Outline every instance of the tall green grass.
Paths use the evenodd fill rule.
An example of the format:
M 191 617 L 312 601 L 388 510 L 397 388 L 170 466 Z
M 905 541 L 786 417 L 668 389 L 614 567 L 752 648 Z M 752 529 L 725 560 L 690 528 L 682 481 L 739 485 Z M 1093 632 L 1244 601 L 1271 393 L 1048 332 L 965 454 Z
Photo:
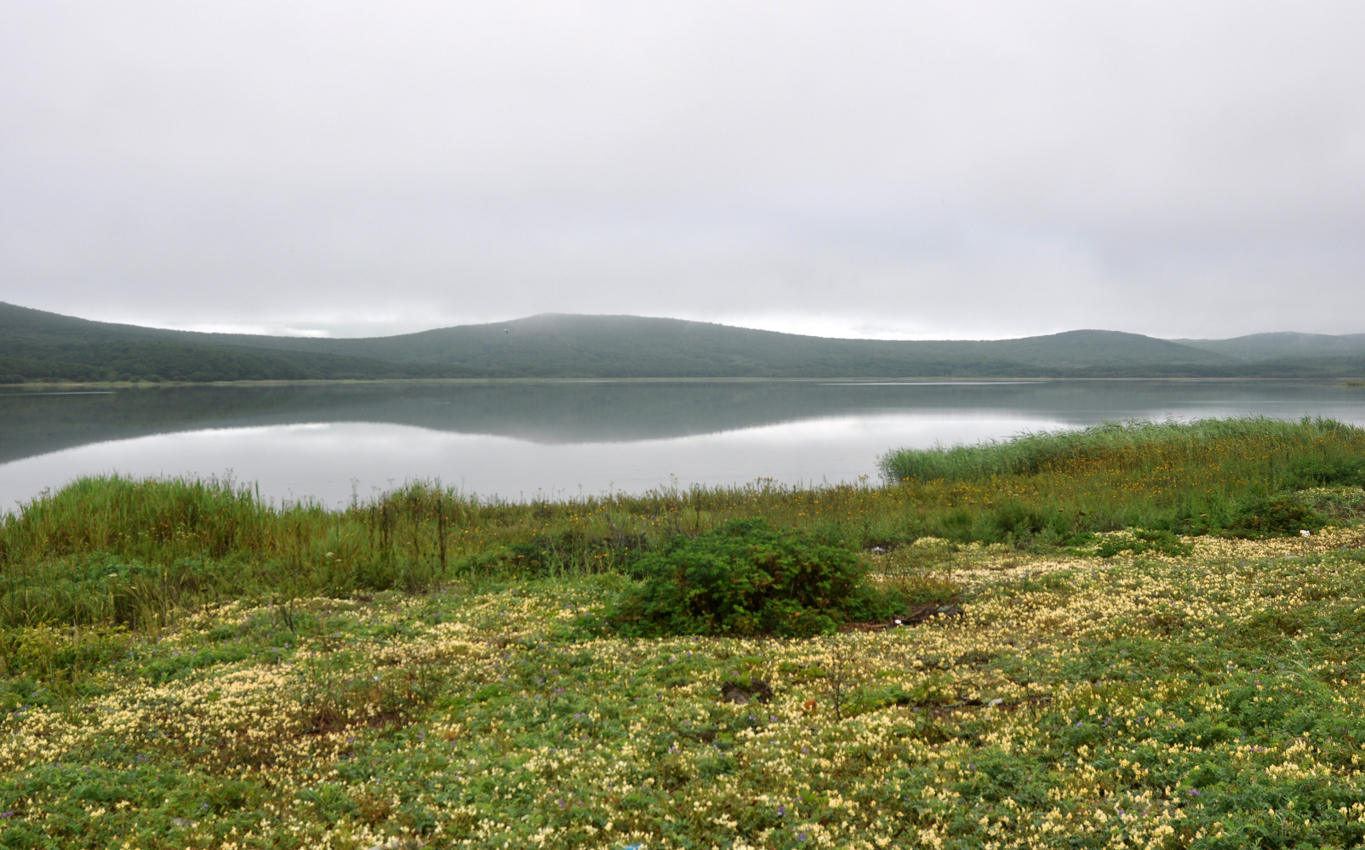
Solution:
M 1180 533 L 1235 533 L 1261 536 L 1317 519 L 1309 512 L 1297 512 L 1285 495 L 1310 486 L 1365 485 L 1365 430 L 1328 419 L 1308 419 L 1292 422 L 1261 418 L 1171 423 L 1111 423 L 1071 432 L 1026 434 L 1009 441 L 933 450 L 893 452 L 882 459 L 883 473 L 917 496 L 935 534 L 956 539 L 1001 539 L 1042 536 L 1063 539 L 1072 534 L 1136 527 Z
M 1348 439 L 1341 447 L 1350 453 L 1349 436 L 1360 429 L 1329 419 L 1304 419 L 1296 423 L 1266 418 L 1200 420 L 1192 423 L 1110 422 L 1075 431 L 1027 432 L 1007 440 L 924 450 L 901 449 L 883 456 L 880 466 L 888 482 L 943 480 L 953 482 L 984 480 L 993 476 L 1030 474 L 1083 467 L 1092 461 L 1120 461 L 1125 468 L 1140 465 L 1150 468 L 1185 457 L 1194 460 L 1214 454 L 1223 456 L 1225 462 L 1235 459 L 1218 450 L 1229 442 L 1236 442 L 1269 458 L 1277 454 Z
M 661 490 L 643 494 L 524 504 L 480 500 L 432 483 L 420 483 L 335 511 L 311 504 L 274 505 L 262 501 L 253 489 L 227 481 L 134 480 L 115 476 L 84 479 L 0 519 L 0 627 L 100 623 L 156 628 L 196 605 L 238 598 L 273 601 L 286 608 L 293 597 L 360 594 L 389 589 L 417 591 L 454 579 L 579 576 L 624 570 L 635 557 L 677 535 L 697 535 L 735 519 L 759 518 L 851 547 L 894 546 L 928 535 L 959 541 L 1001 542 L 1032 548 L 1074 545 L 1090 533 L 1132 526 L 1170 535 L 1188 533 L 1274 534 L 1325 522 L 1293 500 L 1295 489 L 1325 485 L 1365 485 L 1365 430 L 1325 420 L 1290 422 L 1253 419 L 1205 421 L 1188 425 L 1133 423 L 936 451 L 893 453 L 884 463 L 895 484 L 799 489 L 762 481 L 740 487 Z

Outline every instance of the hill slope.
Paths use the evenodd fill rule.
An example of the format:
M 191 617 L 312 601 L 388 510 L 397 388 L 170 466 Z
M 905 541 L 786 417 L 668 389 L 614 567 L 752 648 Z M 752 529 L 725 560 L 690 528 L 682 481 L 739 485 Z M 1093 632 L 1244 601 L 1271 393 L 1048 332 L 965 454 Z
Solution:
M 42 380 L 95 381 L 134 380 L 169 381 L 342 379 L 435 377 L 435 370 L 366 357 L 360 353 L 332 353 L 324 347 L 292 349 L 271 344 L 277 338 L 183 332 L 91 321 L 0 303 L 0 383 Z
M 1365 374 L 1365 336 L 1312 338 L 1312 343 L 1255 344 L 1238 341 L 1168 341 L 1130 333 L 1088 330 L 1001 341 L 891 341 L 826 339 L 681 320 L 627 316 L 540 315 L 514 321 L 452 327 L 396 336 L 358 339 L 323 339 L 199 333 L 96 322 L 0 303 L 0 383 L 48 380 L 87 381 L 136 380 L 166 381 L 437 378 L 588 377 L 592 378 L 771 377 L 1321 377 Z
M 1223 340 L 1176 340 L 1181 344 L 1250 361 L 1299 360 L 1312 358 L 1323 359 L 1365 356 L 1365 334 L 1333 335 L 1280 332 L 1249 335 Z

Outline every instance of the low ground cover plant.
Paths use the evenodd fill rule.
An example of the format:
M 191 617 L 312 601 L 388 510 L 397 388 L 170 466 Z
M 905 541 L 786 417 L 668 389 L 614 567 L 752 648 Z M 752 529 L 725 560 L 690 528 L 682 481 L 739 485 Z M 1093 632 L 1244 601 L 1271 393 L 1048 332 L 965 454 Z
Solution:
M 1191 537 L 1186 555 L 1042 556 L 1003 546 L 926 541 L 876 557 L 897 574 L 917 569 L 961 589 L 963 614 L 910 626 L 786 640 L 697 635 L 646 639 L 580 635 L 573 625 L 582 614 L 602 611 L 622 579 L 608 575 L 453 585 L 432 593 L 296 599 L 288 616 L 276 605 L 217 604 L 151 634 L 112 627 L 4 630 L 27 637 L 0 693 L 0 847 L 326 847 L 803 848 L 911 846 L 978 847 L 1349 847 L 1365 841 L 1365 629 L 1365 540 L 1359 527 L 1337 527 L 1312 535 L 1256 541 Z M 98 646 L 78 689 L 60 681 L 55 651 Z

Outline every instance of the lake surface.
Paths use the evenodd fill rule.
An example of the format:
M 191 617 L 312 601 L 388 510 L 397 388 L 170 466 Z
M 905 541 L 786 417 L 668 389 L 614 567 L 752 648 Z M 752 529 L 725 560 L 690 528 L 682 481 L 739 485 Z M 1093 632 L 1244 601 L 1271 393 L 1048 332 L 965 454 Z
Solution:
M 880 481 L 877 459 L 893 448 L 960 444 L 1123 419 L 1178 420 L 1255 415 L 1284 419 L 1323 416 L 1365 426 L 1365 390 L 1331 383 L 1196 381 L 891 382 L 615 382 L 564 381 L 173 388 L 71 393 L 0 390 L 0 511 L 8 511 L 79 476 L 116 472 L 138 477 L 217 477 L 258 484 L 262 496 L 273 502 L 315 501 L 332 506 L 369 498 L 414 480 L 431 481 L 486 499 L 569 498 L 677 487 L 745 485 L 764 479 L 791 486 Z

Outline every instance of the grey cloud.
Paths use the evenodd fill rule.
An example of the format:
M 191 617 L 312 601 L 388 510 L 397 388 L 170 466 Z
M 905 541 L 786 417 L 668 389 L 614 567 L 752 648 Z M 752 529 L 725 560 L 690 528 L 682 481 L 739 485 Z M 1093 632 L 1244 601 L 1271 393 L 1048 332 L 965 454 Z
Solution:
M 1364 69 L 1354 40 L 1365 27 L 1365 6 L 1351 2 L 958 3 L 303 3 L 55 2 L 15 7 L 0 44 L 0 299 L 93 317 L 199 326 L 217 322 L 381 333 L 550 310 L 668 315 L 922 336 L 1016 335 L 1082 327 L 1109 327 L 1169 335 L 1223 335 L 1279 328 L 1355 332 L 1365 260 L 1365 113 L 1355 89 Z

